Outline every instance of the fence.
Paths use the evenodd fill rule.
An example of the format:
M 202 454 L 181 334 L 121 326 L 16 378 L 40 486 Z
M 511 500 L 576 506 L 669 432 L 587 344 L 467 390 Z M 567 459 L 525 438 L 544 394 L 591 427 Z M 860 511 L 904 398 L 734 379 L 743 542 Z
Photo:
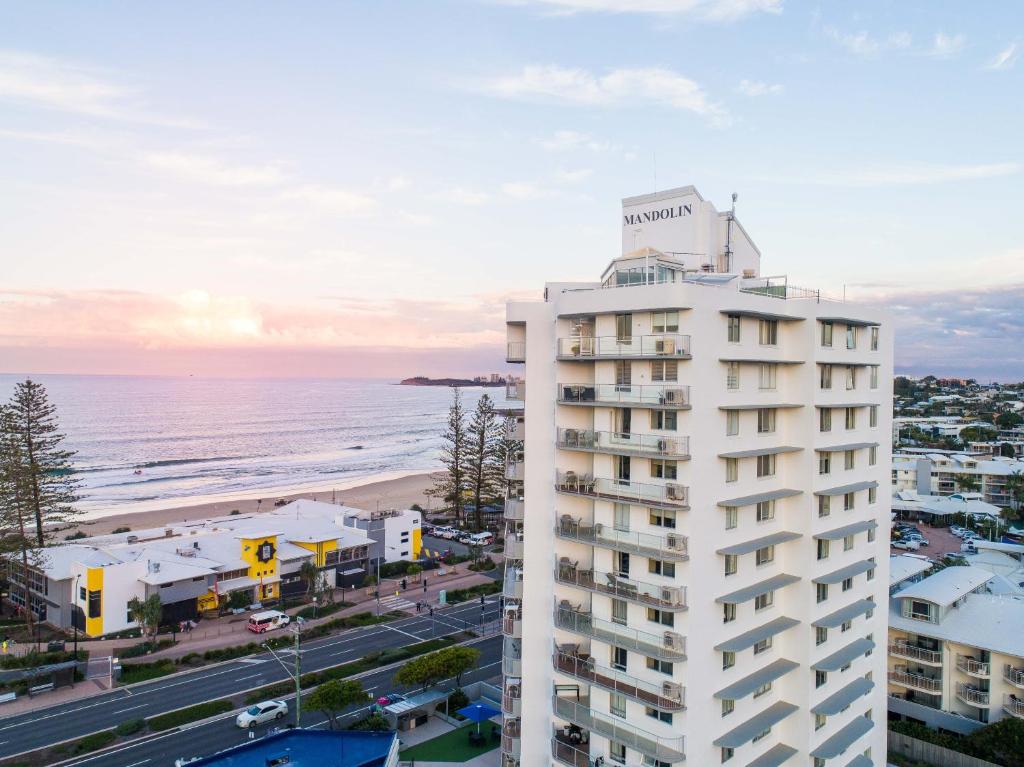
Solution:
M 961 753 L 900 733 L 888 731 L 888 751 L 893 753 L 938 767 L 1000 767 L 994 763 Z

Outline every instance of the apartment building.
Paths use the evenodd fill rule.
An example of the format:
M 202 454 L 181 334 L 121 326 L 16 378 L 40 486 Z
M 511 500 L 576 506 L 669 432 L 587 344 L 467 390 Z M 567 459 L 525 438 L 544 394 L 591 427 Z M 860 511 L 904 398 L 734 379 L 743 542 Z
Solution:
M 919 581 L 906 583 L 895 590 L 890 602 L 888 664 L 889 711 L 895 716 L 964 735 L 1007 716 L 1024 717 L 1024 596 L 995 593 L 997 576 L 985 568 L 970 566 L 946 568 Z
M 1024 474 L 1024 461 L 1005 457 L 952 453 L 931 452 L 926 454 L 912 453 L 899 453 L 894 458 L 891 482 L 893 491 L 913 489 L 923 494 L 945 495 L 978 492 L 982 501 L 999 506 L 1010 506 L 1013 502 L 1014 482 L 1020 482 Z
M 872 652 L 885 633 L 888 564 L 892 354 L 891 328 L 885 314 L 823 299 L 816 291 L 793 287 L 784 277 L 762 277 L 760 252 L 731 212 L 719 212 L 692 187 L 622 200 L 622 250 L 596 282 L 547 284 L 541 300 L 507 305 L 508 361 L 525 364 L 523 461 L 510 485 L 506 517 L 516 537 L 507 576 L 503 765 L 737 765 L 741 767 L 883 765 L 886 751 L 882 652 Z

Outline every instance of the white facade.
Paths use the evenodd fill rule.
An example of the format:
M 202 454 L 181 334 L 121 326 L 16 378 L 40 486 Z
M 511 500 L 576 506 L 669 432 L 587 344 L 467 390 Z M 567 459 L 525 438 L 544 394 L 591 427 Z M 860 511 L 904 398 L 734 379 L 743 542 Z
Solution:
M 892 338 L 887 318 L 760 275 L 760 255 L 740 227 L 688 188 L 623 202 L 623 251 L 597 283 L 548 284 L 544 301 L 508 304 L 509 361 L 525 361 L 524 481 L 510 482 L 509 533 L 523 533 L 507 553 L 504 764 L 589 764 L 666 765 L 882 765 L 885 761 L 884 653 L 870 651 L 885 638 L 888 559 Z M 632 215 L 646 198 L 658 209 L 687 213 L 648 224 Z

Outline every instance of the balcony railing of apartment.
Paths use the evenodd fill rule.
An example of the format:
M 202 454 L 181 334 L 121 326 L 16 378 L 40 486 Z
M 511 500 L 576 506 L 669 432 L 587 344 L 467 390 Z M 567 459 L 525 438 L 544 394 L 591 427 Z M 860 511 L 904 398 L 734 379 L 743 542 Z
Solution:
M 517 682 L 511 683 L 506 681 L 505 689 L 502 696 L 502 710 L 504 714 L 515 717 L 521 716 L 521 683 Z
M 942 688 L 942 682 L 940 678 L 934 678 L 909 672 L 903 669 L 897 668 L 896 670 L 888 672 L 888 678 L 890 682 L 912 688 L 941 694 Z
M 969 656 L 958 655 L 956 663 L 957 669 L 965 673 L 975 676 L 982 677 L 986 677 L 990 676 L 991 670 L 991 664 L 986 662 L 981 662 Z
M 592 613 L 576 610 L 567 605 L 555 607 L 555 621 L 557 627 L 578 634 L 642 653 L 660 660 L 679 662 L 686 660 L 686 639 L 678 633 L 666 630 L 661 632 L 646 632 L 616 622 L 594 617 Z
M 1003 676 L 1006 681 L 1020 688 L 1024 689 L 1024 668 L 1016 668 L 1007 664 L 1004 668 Z
M 553 655 L 553 662 L 555 670 L 601 688 L 624 695 L 646 705 L 669 711 L 678 711 L 684 708 L 684 689 L 681 684 L 673 682 L 655 683 L 641 680 L 626 672 L 597 664 L 592 656 L 582 656 L 569 647 L 560 647 L 556 645 Z
M 524 481 L 525 475 L 525 463 L 522 461 L 511 461 L 506 463 L 506 471 L 505 476 L 508 481 Z
M 786 277 L 748 278 L 743 280 L 739 291 L 748 293 L 783 299 L 812 299 L 820 303 L 821 294 L 819 289 L 810 289 L 789 285 Z
M 509 534 L 504 537 L 504 555 L 507 560 L 522 560 L 524 555 L 524 540 L 522 534 Z
M 956 683 L 956 696 L 961 700 L 971 705 L 981 707 L 986 707 L 989 705 L 990 695 L 989 691 L 980 689 L 964 683 Z
M 525 440 L 525 422 L 521 419 L 510 419 L 506 431 L 506 436 L 509 440 L 521 442 Z
M 526 361 L 525 350 L 525 342 L 521 341 L 516 342 L 507 342 L 507 352 L 506 361 L 509 363 L 523 363 Z
M 502 632 L 504 636 L 519 639 L 522 635 L 522 614 L 521 607 L 514 608 L 506 606 L 502 619 Z
M 506 385 L 505 394 L 506 400 L 515 401 L 524 401 L 525 397 L 526 381 L 514 381 L 512 382 L 507 382 Z
M 501 756 L 500 767 L 521 767 L 521 763 L 519 758 L 510 754 L 503 753 Z
M 895 656 L 917 660 L 924 663 L 933 664 L 942 664 L 942 655 L 941 651 L 933 651 L 904 642 L 897 641 L 889 645 L 889 653 Z
M 562 359 L 615 358 L 666 358 L 685 359 L 690 357 L 690 336 L 670 333 L 635 336 L 627 338 L 612 336 L 558 338 L 557 356 Z
M 1024 718 L 1024 700 L 1013 694 L 1008 694 L 1004 696 L 1003 707 L 1006 712 L 1018 718 Z
M 607 431 L 571 428 L 558 428 L 557 433 L 557 446 L 562 449 L 656 457 L 683 459 L 689 458 L 689 437 L 666 437 L 650 434 L 626 433 Z
M 579 474 L 573 471 L 557 472 L 556 479 L 556 491 L 564 493 L 651 506 L 664 506 L 674 508 L 688 508 L 688 490 L 686 486 L 675 483 L 656 484 L 636 482 L 626 479 L 594 478 L 588 473 Z
M 523 573 L 521 569 L 517 568 L 507 568 L 503 584 L 503 593 L 506 598 L 522 599 L 523 595 Z
M 507 520 L 522 521 L 524 518 L 524 501 L 517 498 L 506 498 L 504 508 L 504 518 Z
M 592 569 L 581 569 L 566 558 L 562 559 L 555 569 L 555 577 L 558 582 L 579 587 L 594 592 L 632 601 L 648 606 L 652 606 L 674 611 L 687 609 L 686 586 L 664 586 L 646 583 L 615 574 L 598 572 Z
M 578 405 L 603 405 L 614 406 L 622 404 L 663 408 L 688 408 L 690 404 L 690 387 L 667 384 L 648 384 L 642 385 L 614 384 L 558 383 L 559 402 L 563 404 Z
M 553 727 L 553 734 L 551 740 L 552 757 L 559 763 L 571 767 L 593 767 L 594 762 L 589 757 L 589 733 L 574 726 L 568 726 L 564 728 Z
M 625 552 L 674 561 L 683 561 L 688 559 L 688 537 L 680 534 L 670 533 L 660 535 L 636 531 L 622 531 L 599 523 L 593 524 L 576 520 L 564 514 L 556 526 L 555 532 L 558 537 L 565 539 Z
M 640 729 L 625 720 L 617 720 L 613 717 L 592 711 L 589 706 L 589 699 L 585 698 L 574 699 L 556 695 L 553 702 L 555 715 L 568 720 L 580 727 L 596 733 L 634 749 L 651 758 L 668 762 L 678 762 L 685 759 L 683 736 L 660 737 Z

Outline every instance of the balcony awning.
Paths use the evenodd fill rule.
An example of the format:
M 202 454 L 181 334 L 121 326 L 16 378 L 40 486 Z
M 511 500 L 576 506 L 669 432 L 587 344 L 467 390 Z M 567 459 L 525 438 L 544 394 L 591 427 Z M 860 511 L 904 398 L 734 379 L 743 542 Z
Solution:
M 767 404 L 735 404 L 719 405 L 718 409 L 723 411 L 738 410 L 778 409 L 793 409 L 805 406 L 801 403 L 769 403 Z
M 784 744 L 779 743 L 749 763 L 746 767 L 778 767 L 784 763 L 797 753 L 797 749 L 791 747 Z
M 836 671 L 876 647 L 872 640 L 865 638 L 856 640 L 840 650 L 813 664 L 811 669 L 826 671 Z
M 815 452 L 842 452 L 848 450 L 856 450 L 879 446 L 879 442 L 857 442 L 855 443 L 849 443 L 827 446 L 816 447 Z
M 834 487 L 816 491 L 813 494 L 817 496 L 835 496 L 844 495 L 850 492 L 855 492 L 871 488 L 878 488 L 878 482 L 873 480 L 866 480 L 858 482 Z
M 719 361 L 723 363 L 763 364 L 794 365 L 804 364 L 804 360 L 788 359 L 774 359 L 766 357 L 745 357 L 743 358 L 719 358 Z
M 881 404 L 880 403 L 874 402 L 854 402 L 850 403 L 844 402 L 838 403 L 815 404 L 814 407 L 821 409 L 857 408 L 862 407 L 869 407 Z
M 853 535 L 877 528 L 879 524 L 874 520 L 865 520 L 854 523 L 820 533 L 811 535 L 814 539 L 827 540 L 839 540 L 849 535 Z
M 873 721 L 863 716 L 856 716 L 853 721 L 823 743 L 809 754 L 814 758 L 831 759 L 842 753 L 858 739 L 870 731 L 874 725 Z
M 743 633 L 714 647 L 715 652 L 738 652 L 746 649 L 763 640 L 787 630 L 799 624 L 798 620 L 787 617 L 779 617 L 764 625 Z
M 802 451 L 804 448 L 797 446 L 790 446 L 781 446 L 760 448 L 728 452 L 719 454 L 719 458 L 746 458 L 767 455 L 789 453 Z
M 876 321 L 862 320 L 839 316 L 821 316 L 816 318 L 819 322 L 832 322 L 857 327 L 879 326 L 881 323 Z
M 812 621 L 812 626 L 818 627 L 833 628 L 839 626 L 843 623 L 876 608 L 876 603 L 866 598 L 853 603 L 819 619 Z
M 716 747 L 737 748 L 751 741 L 754 737 L 783 720 L 799 708 L 795 705 L 781 700 L 712 742 Z
M 864 560 L 844 567 L 826 574 L 811 579 L 815 583 L 832 584 L 839 583 L 847 579 L 863 573 L 876 567 L 876 563 L 869 560 Z
M 781 574 L 755 584 L 716 598 L 716 603 L 733 604 L 741 604 L 764 594 L 793 584 L 801 580 L 800 576 Z
M 801 538 L 802 534 L 794 532 L 780 532 L 716 550 L 718 554 L 727 555 L 740 555 L 747 554 L 767 546 L 776 545 Z
M 779 490 L 771 491 L 720 501 L 716 505 L 723 507 L 737 507 L 753 505 L 762 502 L 767 501 L 776 500 L 802 494 L 803 491 L 794 489 L 781 489 Z
M 874 767 L 871 758 L 863 754 L 859 754 L 845 766 L 848 767 Z
M 754 318 L 759 319 L 785 321 L 802 321 L 806 318 L 799 316 L 787 315 L 749 309 L 724 309 L 719 312 L 724 315 L 729 315 Z
M 856 679 L 834 694 L 825 699 L 811 709 L 811 713 L 826 716 L 834 716 L 850 705 L 856 700 L 862 697 L 872 690 L 874 686 L 873 681 L 861 677 Z
M 713 697 L 719 699 L 738 700 L 752 693 L 760 687 L 779 678 L 800 666 L 797 662 L 784 659 L 780 659 L 715 693 Z

